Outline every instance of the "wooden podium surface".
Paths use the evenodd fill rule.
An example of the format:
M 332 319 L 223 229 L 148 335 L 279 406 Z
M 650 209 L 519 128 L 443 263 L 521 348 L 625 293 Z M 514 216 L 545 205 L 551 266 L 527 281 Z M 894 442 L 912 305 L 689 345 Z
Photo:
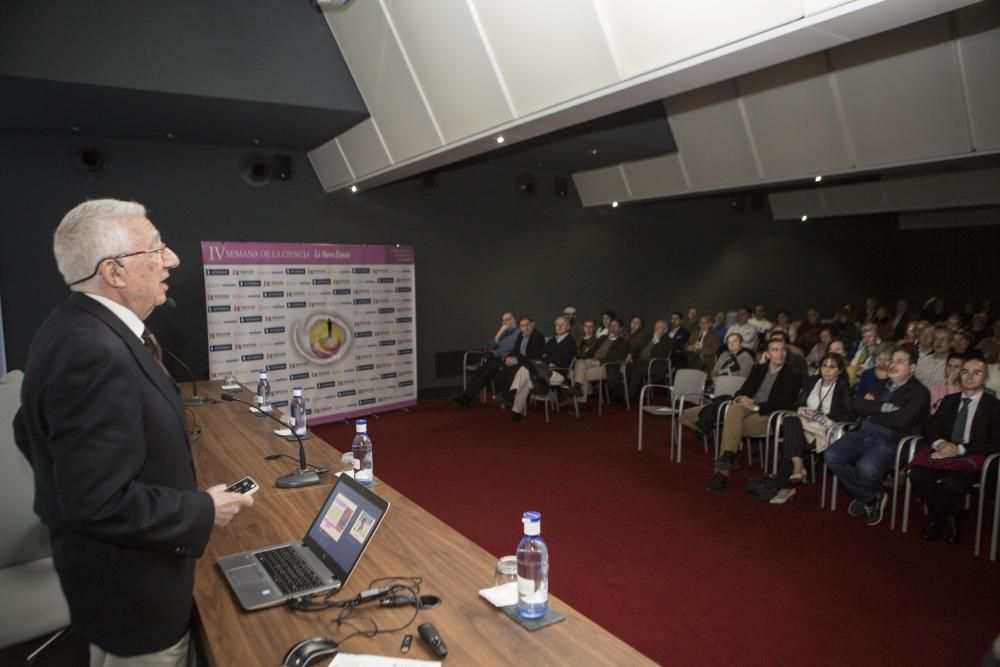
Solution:
M 652 664 L 649 659 L 551 594 L 550 607 L 568 616 L 565 621 L 534 632 L 525 631 L 478 595 L 478 590 L 492 585 L 495 558 L 380 480 L 374 491 L 392 503 L 389 511 L 350 580 L 334 599 L 345 600 L 368 588 L 372 579 L 391 576 L 422 576 L 421 594 L 439 595 L 444 603 L 436 609 L 421 610 L 406 631 L 354 637 L 343 645 L 343 652 L 398 656 L 403 634 L 414 634 L 408 658 L 436 659 L 416 633 L 419 623 L 434 622 L 449 650 L 446 665 L 621 665 Z M 274 479 L 298 467 L 291 459 L 264 460 L 267 454 L 286 453 L 297 459 L 297 445 L 272 434 L 278 425 L 268 418 L 253 416 L 244 404 L 222 401 L 190 409 L 203 433 L 192 445 L 200 487 L 233 482 L 249 474 L 261 485 L 252 507 L 241 512 L 228 526 L 216 529 L 197 567 L 195 598 L 201 635 L 210 664 L 244 667 L 278 665 L 288 648 L 303 639 L 322 635 L 338 641 L 355 630 L 334 624 L 338 609 L 315 612 L 297 612 L 283 606 L 252 612 L 242 610 L 215 562 L 226 554 L 302 538 L 327 496 L 339 466 L 340 453 L 312 434 L 305 444 L 309 463 L 332 468 L 319 485 L 297 489 L 277 489 Z M 414 613 L 411 607 L 388 609 L 370 603 L 359 608 L 352 621 L 356 629 L 371 627 L 362 617 L 374 620 L 382 628 L 398 628 Z M 203 386 L 201 394 L 211 398 L 220 396 L 219 382 Z M 235 395 L 244 400 L 253 400 L 245 390 Z M 326 665 L 330 659 L 321 659 L 313 664 Z

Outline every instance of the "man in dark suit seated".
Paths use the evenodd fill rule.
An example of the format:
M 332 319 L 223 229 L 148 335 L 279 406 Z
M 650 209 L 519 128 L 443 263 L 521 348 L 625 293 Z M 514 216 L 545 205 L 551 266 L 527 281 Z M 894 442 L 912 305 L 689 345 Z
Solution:
M 241 508 L 252 504 L 252 497 L 226 492 L 224 483 L 199 492 L 193 467 L 187 422 L 178 389 L 161 364 L 159 345 L 142 322 L 165 300 L 170 270 L 179 265 L 179 258 L 164 242 L 139 203 L 105 199 L 85 202 L 67 213 L 54 234 L 54 252 L 59 270 L 73 294 L 42 325 L 30 348 L 22 389 L 22 406 L 14 419 L 15 442 L 34 467 L 36 512 L 49 529 L 53 561 L 69 606 L 72 628 L 90 644 L 90 664 L 181 666 L 188 661 L 195 561 L 203 553 L 214 526 L 225 526 Z
M 530 365 L 531 361 L 541 359 L 544 350 L 545 340 L 541 333 L 535 330 L 534 320 L 530 316 L 524 315 L 518 321 L 519 332 L 515 338 L 512 352 L 503 361 L 504 365 L 496 379 L 498 388 L 497 400 L 505 410 L 513 401 L 513 394 L 510 389 L 513 379 L 519 369 L 525 365 Z
M 730 472 L 739 468 L 737 461 L 737 449 L 745 436 L 766 432 L 769 414 L 779 410 L 792 410 L 796 405 L 803 378 L 786 364 L 788 350 L 785 338 L 775 337 L 768 341 L 765 362 L 754 366 L 747 379 L 735 395 L 734 403 L 730 405 L 725 417 L 721 439 L 721 456 L 715 463 L 716 473 L 706 489 L 711 492 L 721 491 L 726 488 Z
M 634 401 L 638 396 L 642 387 L 648 383 L 662 383 L 666 381 L 666 373 L 668 366 L 668 361 L 674 348 L 674 343 L 668 335 L 668 324 L 666 320 L 657 320 L 654 324 L 652 336 L 639 351 L 636 358 L 630 354 L 626 358 L 626 373 L 628 377 L 628 389 L 630 398 Z M 652 377 L 648 376 L 649 362 L 653 359 L 663 359 L 653 364 Z M 681 316 L 677 313 L 678 321 Z
M 864 397 L 854 399 L 855 411 L 863 420 L 859 430 L 850 432 L 831 444 L 824 454 L 826 464 L 844 487 L 854 498 L 848 509 L 849 516 L 865 516 L 866 525 L 874 526 L 881 522 L 888 496 L 883 491 L 882 482 L 893 463 L 898 442 L 903 436 L 915 434 L 930 412 L 930 395 L 928 390 L 915 376 L 917 365 L 917 354 L 909 348 L 899 348 L 893 353 L 887 380 L 878 380 Z
M 555 336 L 544 342 L 541 360 L 528 360 L 520 366 L 514 376 L 510 389 L 515 392 L 511 417 L 511 421 L 516 422 L 521 420 L 525 413 L 530 392 L 533 388 L 569 383 L 570 370 L 576 353 L 576 343 L 569 331 L 570 327 L 567 318 L 561 316 L 555 319 Z M 564 369 L 564 372 L 555 372 L 552 368 Z
M 479 393 L 483 387 L 495 378 L 503 367 L 503 360 L 513 352 L 518 331 L 513 313 L 506 312 L 502 314 L 500 327 L 492 339 L 481 358 L 480 366 L 471 375 L 467 388 L 452 400 L 453 407 L 464 409 L 470 406 L 472 397 Z
M 959 374 L 961 392 L 943 397 L 937 411 L 924 423 L 923 436 L 933 451 L 930 460 L 943 462 L 968 455 L 989 455 L 1000 451 L 1000 401 L 983 391 L 988 378 L 988 368 L 983 360 L 974 358 L 965 360 Z M 948 530 L 946 541 L 950 544 L 958 543 L 962 522 L 961 502 L 964 496 L 978 479 L 980 473 L 972 466 L 967 472 L 914 466 L 910 468 L 909 475 L 915 494 L 926 501 L 930 510 L 930 519 L 922 534 L 923 540 L 934 540 L 940 537 L 944 528 Z

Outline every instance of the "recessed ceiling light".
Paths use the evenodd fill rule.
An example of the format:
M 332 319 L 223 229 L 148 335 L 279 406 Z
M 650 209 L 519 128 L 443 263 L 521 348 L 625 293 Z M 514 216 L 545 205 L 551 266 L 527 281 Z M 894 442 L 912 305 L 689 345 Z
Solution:
M 167 136 L 168 139 L 172 139 L 174 138 L 174 134 L 172 132 L 168 132 L 166 136 Z
M 353 193 L 357 193 L 358 191 L 358 189 L 356 185 L 352 185 L 349 190 Z
M 69 127 L 71 131 L 76 133 L 80 131 L 80 127 L 75 125 Z
M 822 181 L 823 177 L 822 175 L 817 175 L 814 179 L 814 181 L 818 183 Z
M 505 139 L 503 135 L 498 135 L 496 138 L 496 143 L 500 144 L 504 143 Z
M 808 220 L 808 216 L 806 215 L 802 215 L 801 217 L 801 221 L 804 222 Z
M 252 141 L 252 142 L 254 145 L 258 145 L 260 144 L 260 140 L 256 138 L 255 137 Z
M 619 206 L 619 202 L 618 201 L 614 201 L 610 204 L 613 208 L 617 208 Z
M 594 148 L 589 151 L 592 156 L 595 156 L 599 154 L 600 153 L 600 149 L 596 148 Z

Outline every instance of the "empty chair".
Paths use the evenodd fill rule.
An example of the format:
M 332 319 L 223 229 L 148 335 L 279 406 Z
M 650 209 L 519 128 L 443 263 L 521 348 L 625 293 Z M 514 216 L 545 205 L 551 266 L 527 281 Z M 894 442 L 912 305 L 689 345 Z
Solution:
M 688 369 L 681 369 L 676 373 L 673 385 L 655 384 L 646 384 L 640 392 L 638 407 L 638 438 L 637 449 L 642 450 L 643 420 L 645 414 L 660 416 L 675 417 L 682 412 L 686 403 L 700 404 L 705 400 L 704 387 L 707 374 L 703 371 Z M 674 459 L 675 442 L 677 451 L 677 462 L 681 461 L 680 432 L 680 420 L 672 419 L 670 435 L 670 460 Z M 670 406 L 651 404 L 653 393 L 659 389 L 669 393 Z

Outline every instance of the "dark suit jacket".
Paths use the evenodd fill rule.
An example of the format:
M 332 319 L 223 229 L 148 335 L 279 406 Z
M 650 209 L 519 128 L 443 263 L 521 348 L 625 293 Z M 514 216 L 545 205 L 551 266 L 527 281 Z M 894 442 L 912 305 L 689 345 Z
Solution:
M 833 421 L 848 422 L 854 421 L 856 417 L 853 402 L 852 393 L 845 374 L 841 374 L 834 386 L 829 416 Z M 821 378 L 818 374 L 813 376 L 806 376 L 803 382 L 798 404 L 800 406 L 805 406 L 808 398 Z
M 576 345 L 575 341 L 571 335 L 567 335 L 560 343 L 555 336 L 546 341 L 543 356 L 543 360 L 549 364 L 561 368 L 569 368 L 576 354 Z
M 529 337 L 526 349 L 526 354 L 521 355 L 521 344 L 523 340 L 523 334 L 519 332 L 515 341 L 513 355 L 520 364 L 524 364 L 529 360 L 537 360 L 542 358 L 544 352 L 545 344 L 544 336 L 536 330 L 533 330 Z
M 786 364 L 779 371 L 766 401 L 759 404 L 760 414 L 766 415 L 779 410 L 792 410 L 796 407 L 802 381 L 801 376 Z M 770 363 L 762 363 L 754 366 L 746 380 L 734 396 L 746 396 L 752 399 L 760 387 L 770 367 Z
M 896 441 L 907 435 L 915 435 L 919 433 L 921 425 L 928 415 L 930 408 L 930 395 L 928 389 L 914 376 L 906 383 L 894 391 L 889 402 L 900 408 L 891 412 L 881 412 L 883 400 L 869 400 L 862 397 L 853 399 L 855 410 L 859 417 L 887 428 L 890 432 L 889 438 Z M 887 379 L 875 382 L 869 391 L 877 397 L 881 395 L 891 380 Z
M 970 440 L 964 446 L 968 454 L 979 454 L 988 455 L 1000 451 L 1000 400 L 984 392 L 979 400 L 979 404 L 974 415 L 970 431 Z M 923 433 L 929 444 L 939 439 L 950 441 L 952 432 L 960 405 L 961 393 L 949 395 L 942 399 L 938 409 L 924 424 Z
M 83 294 L 74 294 L 46 320 L 31 346 L 22 389 L 22 407 L 14 419 L 16 443 L 33 465 L 36 480 L 35 511 L 50 530 L 54 563 L 70 608 L 72 626 L 87 640 L 112 653 L 125 656 L 162 650 L 177 642 L 188 629 L 191 617 L 195 559 L 203 553 L 214 523 L 214 506 L 210 496 L 197 490 L 184 411 L 176 385 L 134 333 L 104 306 Z

